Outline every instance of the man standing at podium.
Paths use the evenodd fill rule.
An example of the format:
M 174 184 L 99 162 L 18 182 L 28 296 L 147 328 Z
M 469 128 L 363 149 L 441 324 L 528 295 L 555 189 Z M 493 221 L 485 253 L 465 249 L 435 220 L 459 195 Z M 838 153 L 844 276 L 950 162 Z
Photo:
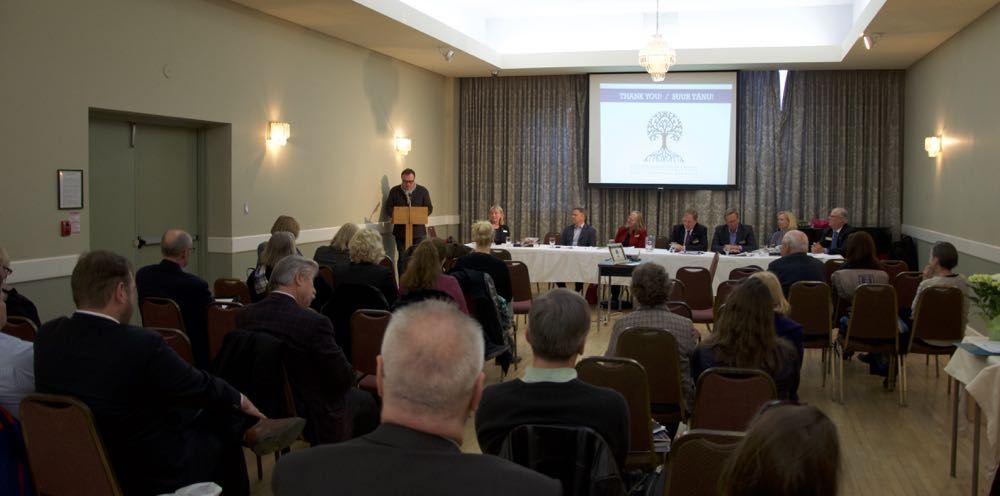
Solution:
M 401 174 L 401 184 L 393 187 L 389 192 L 384 208 L 384 216 L 392 220 L 394 207 L 427 207 L 428 215 L 432 213 L 433 208 L 429 192 L 426 188 L 415 183 L 415 170 L 406 167 Z M 397 251 L 397 267 L 401 275 L 402 271 L 400 263 L 405 249 L 405 224 L 395 224 L 393 228 L 393 235 L 395 239 Z M 426 236 L 426 227 L 422 224 L 413 224 L 412 245 L 418 245 Z

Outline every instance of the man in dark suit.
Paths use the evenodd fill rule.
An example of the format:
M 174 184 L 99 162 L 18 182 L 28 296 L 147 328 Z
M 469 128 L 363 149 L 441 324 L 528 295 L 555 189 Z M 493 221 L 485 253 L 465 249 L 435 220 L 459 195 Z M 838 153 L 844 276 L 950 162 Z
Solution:
M 224 381 L 189 365 L 170 349 L 159 334 L 125 324 L 132 315 L 135 286 L 130 263 L 123 257 L 107 251 L 94 251 L 81 256 L 71 275 L 72 294 L 78 310 L 71 316 L 51 320 L 40 329 L 35 344 L 35 379 L 37 392 L 73 396 L 84 402 L 91 409 L 113 468 L 125 494 L 165 494 L 195 482 L 213 481 L 225 488 L 227 494 L 249 494 L 249 487 L 241 441 L 260 455 L 288 446 L 301 433 L 304 422 L 301 418 L 266 420 L 247 398 Z
M 478 405 L 483 389 L 484 344 L 481 330 L 474 320 L 461 313 L 453 303 L 437 300 L 427 300 L 403 307 L 395 312 L 386 331 L 377 363 L 376 383 L 383 402 L 380 426 L 370 434 L 342 443 L 295 451 L 279 460 L 274 472 L 272 489 L 276 496 L 324 495 L 332 493 L 378 495 L 414 494 L 457 495 L 475 494 L 492 495 L 561 495 L 560 482 L 496 457 L 461 452 L 466 420 Z
M 565 246 L 583 246 L 592 247 L 597 245 L 597 236 L 596 229 L 592 226 L 586 223 L 587 210 L 582 207 L 575 207 L 572 211 L 571 218 L 573 222 L 562 231 L 560 245 Z M 583 287 L 583 283 L 575 283 L 576 292 L 582 291 Z M 557 287 L 565 287 L 565 283 L 557 283 Z
M 530 326 L 525 336 L 533 351 L 533 365 L 526 370 L 523 378 L 490 386 L 483 392 L 483 399 L 476 416 L 476 433 L 483 453 L 498 454 L 509 432 L 520 425 L 539 424 L 589 427 L 599 433 L 610 448 L 619 466 L 623 468 L 629 449 L 629 416 L 627 403 L 621 394 L 613 390 L 590 385 L 577 379 L 575 363 L 584 350 L 587 334 L 590 329 L 590 313 L 588 303 L 579 295 L 564 289 L 555 289 L 533 299 L 529 320 Z
M 845 208 L 837 207 L 832 209 L 828 217 L 829 227 L 824 230 L 820 238 L 819 242 L 813 243 L 811 251 L 814 253 L 824 253 L 836 255 L 843 255 L 847 239 L 855 230 L 847 224 L 848 213 Z
M 682 223 L 674 226 L 672 230 L 670 241 L 672 249 L 679 252 L 690 251 L 707 251 L 708 247 L 708 242 L 707 227 L 697 222 L 698 218 L 698 212 L 694 209 L 687 209 L 684 213 Z
M 383 216 L 391 221 L 394 207 L 427 207 L 429 216 L 432 212 L 433 207 L 428 189 L 415 183 L 415 170 L 406 167 L 401 174 L 401 184 L 390 189 L 383 208 Z M 393 228 L 393 235 L 395 239 L 397 251 L 397 269 L 400 275 L 403 271 L 400 264 L 405 250 L 405 224 L 395 224 Z M 413 224 L 412 245 L 416 247 L 426 236 L 426 226 L 422 224 Z
M 265 299 L 242 309 L 236 316 L 236 325 L 239 329 L 269 333 L 286 344 L 286 354 L 283 361 L 295 396 L 298 413 L 307 419 L 306 438 L 313 445 L 347 440 L 355 434 L 354 424 L 363 433 L 371 430 L 377 421 L 375 400 L 370 394 L 354 388 L 354 370 L 335 340 L 334 330 L 329 318 L 308 309 L 315 295 L 313 281 L 318 271 L 317 263 L 297 255 L 287 257 L 278 262 L 272 271 L 270 282 L 274 288 Z
M 180 229 L 171 229 L 162 234 L 160 247 L 163 258 L 159 264 L 151 265 L 141 268 L 136 274 L 136 283 L 139 302 L 150 297 L 168 298 L 176 302 L 181 311 L 186 332 L 191 342 L 196 365 L 202 368 L 209 368 L 209 357 L 207 333 L 207 307 L 214 301 L 206 281 L 197 276 L 184 271 L 188 264 L 193 250 L 193 240 L 189 234 Z
M 767 270 L 775 274 L 781 283 L 782 289 L 785 296 L 789 295 L 790 287 L 797 281 L 825 281 L 825 275 L 824 264 L 819 260 L 807 255 L 808 239 L 806 234 L 798 230 L 790 230 L 783 236 L 780 248 L 781 257 L 773 261 L 768 265 Z
M 712 242 L 712 251 L 727 254 L 735 254 L 753 251 L 757 249 L 757 245 L 752 226 L 742 224 L 739 220 L 739 215 L 735 209 L 729 209 L 725 214 L 725 223 L 716 227 Z

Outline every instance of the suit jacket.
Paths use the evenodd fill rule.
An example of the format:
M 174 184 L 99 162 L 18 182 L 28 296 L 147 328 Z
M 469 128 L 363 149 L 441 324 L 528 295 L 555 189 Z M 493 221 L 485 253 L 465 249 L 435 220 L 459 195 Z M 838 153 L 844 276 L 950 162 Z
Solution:
M 842 226 L 842 227 L 839 233 L 836 245 L 833 245 L 833 229 L 829 227 L 823 231 L 819 242 L 829 255 L 830 254 L 843 255 L 845 251 L 844 248 L 848 236 L 855 232 L 855 229 L 846 224 Z
M 160 335 L 154 332 L 115 322 L 107 318 L 78 312 L 69 317 L 61 317 L 42 325 L 35 342 L 35 382 L 37 392 L 73 396 L 84 402 L 92 411 L 112 464 L 125 494 L 155 494 L 174 491 L 179 487 L 206 479 L 204 457 L 211 454 L 220 443 L 203 429 L 195 430 L 190 425 L 190 417 L 196 408 L 227 414 L 237 412 L 241 394 L 224 381 L 191 366 L 170 349 Z M 237 446 L 243 431 L 234 425 L 231 445 Z
M 645 229 L 637 230 L 630 236 L 629 235 L 627 226 L 620 226 L 617 231 L 614 238 L 616 243 L 621 243 L 626 246 L 643 248 L 645 245 L 647 235 L 647 231 Z
M 756 250 L 758 246 L 751 226 L 739 223 L 736 234 L 736 244 L 742 247 L 741 252 L 747 252 Z M 729 228 L 725 223 L 716 227 L 713 238 L 711 247 L 711 251 L 722 253 L 725 245 L 730 244 L 729 239 Z
M 380 290 L 390 308 L 398 296 L 398 287 L 392 270 L 381 265 L 366 263 L 352 263 L 345 266 L 334 266 L 333 271 L 335 284 L 357 284 L 370 285 Z
M 684 241 L 686 229 L 683 224 L 675 225 L 672 230 L 670 242 L 679 244 L 684 246 L 685 251 L 708 251 L 709 241 L 706 226 L 696 223 L 686 245 Z
M 206 330 L 207 322 L 207 307 L 214 301 L 206 281 L 195 275 L 185 272 L 177 263 L 167 260 L 163 260 L 158 264 L 146 266 L 137 271 L 135 278 L 139 301 L 149 297 L 170 298 L 178 304 L 182 314 L 186 331 L 191 342 L 196 364 L 200 367 L 207 368 L 209 363 L 208 343 Z
M 385 217 L 391 221 L 394 207 L 400 206 L 403 207 L 408 206 L 407 197 L 400 184 L 391 188 L 384 204 L 383 213 Z M 432 214 L 433 208 L 429 192 L 424 186 L 417 184 L 411 193 L 409 206 L 422 206 L 428 208 L 428 215 Z M 426 237 L 426 227 L 422 224 L 413 224 L 413 235 L 414 239 Z M 397 224 L 393 226 L 393 235 L 398 238 L 405 235 L 405 224 Z
M 419 495 L 461 495 L 474 494 L 503 496 L 514 494 L 525 496 L 562 494 L 561 484 L 556 480 L 497 457 L 487 455 L 462 453 L 456 443 L 441 437 L 394 424 L 383 423 L 374 431 L 362 437 L 338 444 L 295 451 L 281 458 L 274 469 L 272 489 L 275 496 L 292 496 L 327 495 L 334 491 L 341 494 L 363 494 L 372 496 L 412 494 Z
M 289 295 L 273 292 L 268 297 L 239 311 L 236 316 L 237 329 L 265 332 L 282 340 L 286 344 L 285 367 L 295 396 L 298 415 L 307 419 L 307 437 L 314 444 L 340 441 L 350 436 L 350 429 L 345 399 L 354 379 L 353 368 L 336 342 L 332 324 L 327 317 L 302 307 Z
M 584 224 L 578 240 L 577 246 L 597 246 L 597 233 L 593 226 L 589 224 Z M 573 245 L 573 240 L 575 225 L 573 224 L 567 226 L 562 233 L 560 245 L 569 246 Z
M 783 292 L 786 297 L 789 295 L 790 288 L 795 282 L 802 281 L 825 281 L 825 270 L 823 262 L 804 253 L 794 253 L 779 258 L 773 261 L 768 265 L 767 270 L 775 274 L 781 283 Z

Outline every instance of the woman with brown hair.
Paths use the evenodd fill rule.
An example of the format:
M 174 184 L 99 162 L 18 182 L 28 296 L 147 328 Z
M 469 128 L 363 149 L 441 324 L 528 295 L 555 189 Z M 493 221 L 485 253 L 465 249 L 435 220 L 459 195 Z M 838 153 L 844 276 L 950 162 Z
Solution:
M 847 238 L 845 245 L 845 264 L 831 275 L 832 285 L 840 299 L 850 302 L 858 286 L 869 283 L 890 284 L 888 275 L 882 268 L 877 257 L 874 241 L 870 234 L 864 231 L 857 231 Z
M 468 314 L 466 302 L 459 283 L 454 277 L 444 274 L 442 267 L 446 257 L 446 250 L 445 243 L 437 238 L 430 238 L 421 242 L 408 259 L 406 271 L 400 278 L 399 292 L 401 296 L 411 292 L 423 290 L 434 290 L 444 292 L 450 296 L 464 313 Z
M 691 358 L 692 376 L 696 383 L 701 373 L 710 368 L 718 366 L 759 369 L 769 374 L 775 382 L 779 399 L 796 398 L 799 381 L 800 359 L 791 343 L 777 337 L 774 320 L 774 304 L 768 287 L 759 279 L 748 278 L 734 289 L 727 301 L 724 310 L 716 321 L 714 332 L 697 347 Z

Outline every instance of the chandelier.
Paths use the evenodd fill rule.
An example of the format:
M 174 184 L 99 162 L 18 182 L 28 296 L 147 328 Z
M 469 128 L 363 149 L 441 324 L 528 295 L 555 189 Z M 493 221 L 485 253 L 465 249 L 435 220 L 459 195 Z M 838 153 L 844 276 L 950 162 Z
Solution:
M 676 63 L 676 51 L 668 45 L 659 32 L 659 0 L 657 0 L 656 19 L 656 33 L 643 48 L 639 50 L 639 62 L 651 76 L 653 82 L 662 82 L 671 66 Z

